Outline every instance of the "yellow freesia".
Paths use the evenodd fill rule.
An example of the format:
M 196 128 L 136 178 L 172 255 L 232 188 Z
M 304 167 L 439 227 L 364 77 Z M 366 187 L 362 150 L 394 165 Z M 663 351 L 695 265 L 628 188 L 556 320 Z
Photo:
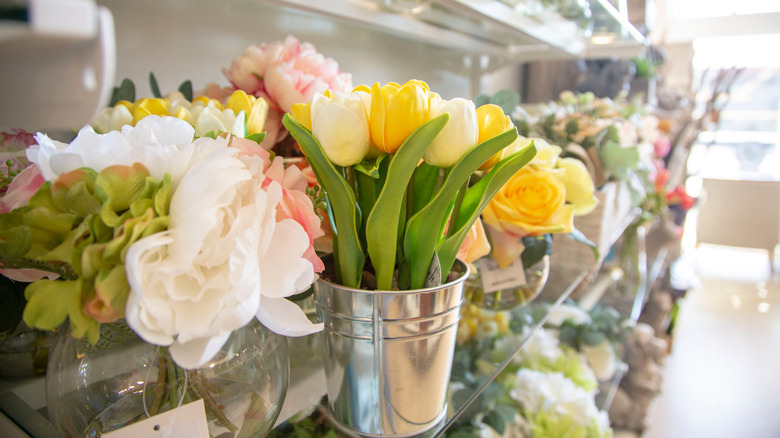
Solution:
M 426 82 L 411 80 L 400 86 L 395 83 L 389 83 L 383 86 L 376 83 L 371 87 L 370 128 L 371 138 L 375 146 L 386 153 L 394 153 L 407 138 L 421 125 L 429 120 L 431 92 Z

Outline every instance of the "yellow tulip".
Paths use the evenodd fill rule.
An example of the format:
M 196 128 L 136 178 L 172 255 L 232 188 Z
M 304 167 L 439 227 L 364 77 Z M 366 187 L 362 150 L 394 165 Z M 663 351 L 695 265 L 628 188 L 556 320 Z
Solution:
M 135 102 L 133 112 L 133 126 L 144 117 L 151 115 L 165 116 L 169 115 L 168 110 L 169 102 L 162 98 L 144 98 Z
M 319 142 L 330 161 L 339 166 L 350 166 L 361 162 L 369 151 L 370 139 L 368 116 L 367 99 L 358 91 L 348 95 L 336 94 L 331 98 L 321 94 L 315 95 L 310 105 L 312 133 Z
M 478 128 L 478 145 L 501 134 L 514 127 L 510 117 L 504 114 L 503 110 L 499 106 L 492 104 L 486 104 L 476 109 Z M 479 167 L 483 171 L 491 168 L 501 160 L 504 155 L 503 150 L 495 154 Z M 518 145 L 517 139 L 513 144 L 504 149 L 511 148 Z
M 248 94 L 242 90 L 235 90 L 231 95 L 226 102 L 225 107 L 232 110 L 236 114 L 243 110 L 244 112 L 248 114 L 255 100 L 253 96 L 246 95 Z
M 304 126 L 311 131 L 312 130 L 311 111 L 312 102 L 315 100 L 311 99 L 313 100 L 306 103 L 297 103 L 292 105 L 290 113 L 293 118 Z M 323 96 L 329 99 L 333 99 L 333 94 L 329 88 L 323 94 Z
M 473 102 L 462 98 L 458 98 L 443 102 L 437 95 L 431 102 L 430 117 L 433 118 L 445 113 L 449 114 L 449 121 L 430 144 L 424 156 L 425 161 L 431 165 L 446 168 L 453 166 L 457 161 L 477 145 L 479 131 L 475 106 Z
M 371 87 L 370 129 L 371 139 L 376 147 L 387 153 L 394 153 L 407 138 L 421 125 L 429 120 L 431 95 L 428 85 L 422 81 L 412 80 L 401 86 L 395 83 L 389 83 L 381 87 L 377 82 Z
M 247 113 L 247 119 L 246 121 L 248 133 L 250 135 L 257 133 L 263 132 L 269 109 L 269 104 L 264 98 L 256 98 Z

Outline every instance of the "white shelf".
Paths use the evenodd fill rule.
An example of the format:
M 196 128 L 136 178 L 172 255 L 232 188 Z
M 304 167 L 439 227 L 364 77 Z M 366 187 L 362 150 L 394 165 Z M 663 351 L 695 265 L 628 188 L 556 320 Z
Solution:
M 591 9 L 605 11 L 602 15 L 601 29 L 607 29 L 613 40 L 607 44 L 595 44 L 579 30 L 577 24 L 554 13 L 546 13 L 541 17 L 528 16 L 498 0 L 430 0 L 426 1 L 336 0 L 320 0 L 316 2 L 305 0 L 256 0 L 285 8 L 334 18 L 369 27 L 378 31 L 440 47 L 478 55 L 491 55 L 505 60 L 518 62 L 541 59 L 578 57 L 595 58 L 617 56 L 634 56 L 642 52 L 647 43 L 643 35 L 606 0 L 592 0 Z

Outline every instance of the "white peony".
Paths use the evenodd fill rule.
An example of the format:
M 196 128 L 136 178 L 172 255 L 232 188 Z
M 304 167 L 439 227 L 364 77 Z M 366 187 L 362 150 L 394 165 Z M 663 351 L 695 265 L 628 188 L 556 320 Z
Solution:
M 135 126 L 123 126 L 122 131 L 97 134 L 87 125 L 70 145 L 55 141 L 42 134 L 35 136 L 40 145 L 28 149 L 28 159 L 37 164 L 45 180 L 54 180 L 60 174 L 84 167 L 99 171 L 113 165 L 144 164 L 155 179 L 162 179 L 167 172 L 173 180 L 174 189 L 169 208 L 169 228 L 139 240 L 128 248 L 125 260 L 127 279 L 131 289 L 126 305 L 126 322 L 143 340 L 158 345 L 169 346 L 173 358 L 180 366 L 191 369 L 208 361 L 216 354 L 232 332 L 256 318 L 272 331 L 289 336 L 307 335 L 322 329 L 322 324 L 312 324 L 299 307 L 284 298 L 308 288 L 317 279 L 312 263 L 304 256 L 310 245 L 309 233 L 295 219 L 277 218 L 277 207 L 284 193 L 279 182 L 267 180 L 263 172 L 267 165 L 262 156 L 244 154 L 237 148 L 229 147 L 227 139 L 193 138 L 195 129 L 186 122 L 172 117 L 147 116 Z
M 170 174 L 175 184 L 179 181 L 188 167 L 193 153 L 193 145 L 194 129 L 184 121 L 171 117 L 146 116 L 134 127 L 129 125 L 123 126 L 121 132 L 111 131 L 105 134 L 97 134 L 90 125 L 83 127 L 73 141 L 69 144 L 50 139 L 46 134 L 38 133 L 35 137 L 38 144 L 27 148 L 27 156 L 30 161 L 37 164 L 41 173 L 45 180 L 52 181 L 61 174 L 83 167 L 88 167 L 97 172 L 113 165 L 131 165 L 137 162 L 142 164 L 149 170 L 152 177 L 160 180 L 166 172 Z M 222 140 L 222 147 L 227 146 L 227 140 Z
M 275 181 L 263 188 L 263 160 L 258 157 L 237 157 L 238 149 L 211 146 L 219 140 L 204 138 L 196 141 L 194 155 L 200 159 L 194 161 L 175 190 L 170 205 L 170 224 L 168 230 L 139 240 L 129 249 L 126 262 L 128 279 L 131 289 L 126 308 L 126 318 L 130 327 L 147 342 L 169 346 L 173 358 L 181 367 L 194 368 L 210 360 L 232 332 L 256 317 L 270 329 L 280 334 L 301 336 L 321 330 L 322 324 L 312 324 L 299 307 L 283 298 L 305 290 L 316 279 L 312 264 L 303 256 L 309 245 L 308 235 L 301 225 L 290 218 L 276 222 L 276 207 L 282 197 L 282 187 Z

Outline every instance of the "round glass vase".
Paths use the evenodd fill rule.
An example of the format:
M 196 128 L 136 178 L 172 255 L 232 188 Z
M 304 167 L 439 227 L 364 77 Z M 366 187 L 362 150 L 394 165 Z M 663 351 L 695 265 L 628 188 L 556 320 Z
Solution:
M 96 345 L 72 337 L 69 329 L 63 329 L 51 355 L 46 376 L 46 394 L 49 416 L 61 437 L 96 437 L 200 399 L 204 402 L 207 425 L 211 436 L 224 438 L 255 436 L 263 436 L 272 429 L 281 409 L 287 389 L 289 369 L 286 339 L 272 332 L 255 320 L 233 333 L 212 360 L 198 369 L 186 370 L 173 363 L 167 348 L 147 343 L 138 337 L 122 319 L 113 323 L 102 324 L 100 340 Z
M 544 257 L 530 267 L 524 268 L 525 283 L 507 288 L 486 292 L 483 283 L 480 259 L 473 264 L 477 269 L 473 269 L 465 285 L 465 296 L 466 300 L 482 308 L 492 310 L 507 310 L 528 304 L 534 300 L 541 292 L 548 279 L 550 268 L 549 254 Z

